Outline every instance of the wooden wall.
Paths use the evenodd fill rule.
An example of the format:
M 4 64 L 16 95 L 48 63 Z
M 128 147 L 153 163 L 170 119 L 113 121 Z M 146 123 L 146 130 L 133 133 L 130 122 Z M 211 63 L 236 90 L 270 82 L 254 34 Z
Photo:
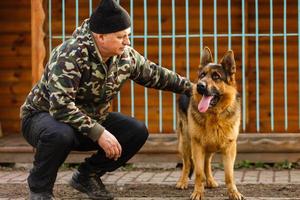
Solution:
M 0 1 L 0 13 L 2 29 L 0 31 L 1 36 L 0 87 L 0 119 L 5 133 L 19 133 L 18 109 L 31 86 L 30 35 L 30 0 L 11 0 L 9 1 Z M 284 129 L 284 104 L 283 91 L 284 54 L 283 37 L 274 37 L 274 112 L 275 126 L 273 132 L 299 132 L 298 122 L 299 118 L 298 79 L 298 37 L 287 37 L 288 95 L 288 128 Z M 257 132 L 256 125 L 256 45 L 255 37 L 245 37 L 245 46 L 242 46 L 242 37 L 232 37 L 232 49 L 234 50 L 238 68 L 237 80 L 239 89 L 241 93 L 242 53 L 245 48 L 246 62 L 245 68 L 246 76 L 246 129 L 241 132 Z M 259 37 L 259 76 L 260 84 L 259 88 L 260 106 L 260 131 L 265 133 L 272 132 L 270 125 L 270 52 L 269 37 Z M 149 130 L 153 133 L 159 132 L 158 90 L 148 90 Z M 172 108 L 172 93 L 163 92 L 163 133 L 173 133 Z M 196 77 L 196 70 L 199 63 L 200 53 L 200 41 L 198 37 L 189 38 L 190 76 L 193 81 Z M 186 76 L 186 38 L 176 38 L 176 72 Z M 213 1 L 203 1 L 203 34 L 214 34 L 214 16 Z M 158 35 L 158 17 L 157 0 L 148 0 L 147 8 L 148 18 L 148 35 Z M 134 1 L 134 8 L 133 12 L 134 20 L 134 35 L 144 35 L 144 1 Z M 171 0 L 163 0 L 161 10 L 162 34 L 170 35 L 172 31 L 172 19 Z M 232 0 L 231 15 L 231 31 L 238 34 L 242 33 L 242 21 L 241 0 Z M 62 14 L 61 0 L 52 0 L 52 35 L 61 35 L 62 19 Z M 189 34 L 199 34 L 199 1 L 189 1 Z M 259 2 L 259 32 L 268 34 L 270 30 L 269 5 L 268 1 Z M 217 1 L 218 5 L 217 11 L 218 15 L 217 21 L 218 33 L 226 34 L 228 30 L 227 1 Z M 298 28 L 297 1 L 291 1 L 287 6 L 287 32 L 297 33 Z M 275 33 L 283 33 L 283 0 L 274 0 L 273 20 Z M 176 34 L 186 34 L 185 14 L 185 1 L 176 1 Z M 245 20 L 245 27 L 246 33 L 255 33 L 255 9 L 254 1 L 246 1 Z M 134 88 L 135 96 L 135 117 L 144 121 L 144 88 L 135 84 Z M 228 37 L 218 37 L 218 52 L 215 54 L 214 37 L 204 37 L 203 45 L 209 46 L 215 56 L 216 54 L 219 60 L 228 47 Z M 66 0 L 66 35 L 70 35 L 75 27 L 75 0 Z M 172 56 L 171 39 L 162 39 L 162 58 L 160 64 L 171 69 L 172 65 Z M 131 93 L 130 82 L 124 86 L 121 95 L 121 111 L 126 114 L 131 115 Z M 148 39 L 147 58 L 159 63 L 158 46 L 158 39 Z M 79 0 L 79 23 L 89 16 L 88 1 Z M 135 39 L 132 45 L 144 55 L 144 39 Z M 120 0 L 121 4 L 130 12 L 130 0 Z M 52 47 L 60 43 L 62 39 L 52 39 Z M 44 29 L 47 37 L 48 29 L 48 22 L 46 17 Z M 45 0 L 46 16 L 48 16 L 47 9 L 47 1 Z M 48 48 L 48 37 L 45 41 L 45 47 Z M 98 1 L 93 1 L 93 8 L 97 5 Z M 114 103 L 115 111 L 118 105 Z
M 19 108 L 31 87 L 31 47 L 30 12 L 30 0 L 10 0 L 8 1 L 0 1 L 0 27 L 1 25 L 0 34 L 0 77 L 0 120 L 4 134 L 19 133 Z
M 298 74 L 299 63 L 298 56 L 298 36 L 291 36 L 287 37 L 287 45 L 286 52 L 287 58 L 286 62 L 287 66 L 287 102 L 288 126 L 285 130 L 284 85 L 284 36 L 273 37 L 274 79 L 274 118 L 275 122 L 274 127 L 275 132 L 299 132 L 299 105 L 300 101 L 298 97 L 299 92 L 298 87 L 298 83 L 299 79 Z M 259 42 L 259 72 L 260 85 L 259 89 L 260 105 L 260 127 L 262 132 L 267 132 L 271 131 L 270 114 L 270 47 L 270 37 L 260 37 Z M 257 70 L 256 69 L 256 61 L 255 57 L 256 52 L 255 45 L 256 41 L 253 37 L 248 40 L 247 50 L 249 57 L 247 64 L 247 77 L 248 87 L 247 91 L 248 95 L 248 121 L 247 130 L 252 132 L 256 131 L 255 125 L 256 121 L 256 85 L 255 83 Z M 290 1 L 286 8 L 286 29 L 287 33 L 298 33 L 298 9 L 297 1 Z M 283 7 L 283 0 L 275 0 L 273 7 L 273 32 L 279 34 L 284 32 Z M 269 5 L 269 1 L 261 1 L 259 9 L 259 32 L 268 34 L 270 32 Z M 255 33 L 255 23 L 254 2 L 249 1 L 248 6 L 248 14 L 249 18 L 247 32 Z

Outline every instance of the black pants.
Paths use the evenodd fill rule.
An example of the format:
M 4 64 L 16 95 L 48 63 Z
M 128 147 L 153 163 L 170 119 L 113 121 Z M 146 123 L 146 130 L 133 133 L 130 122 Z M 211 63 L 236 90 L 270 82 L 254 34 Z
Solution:
M 103 149 L 98 144 L 82 134 L 77 132 L 69 125 L 56 121 L 49 113 L 41 112 L 24 118 L 22 121 L 22 131 L 25 138 L 30 144 L 36 148 L 33 167 L 28 178 L 28 184 L 31 191 L 38 192 L 52 191 L 59 167 L 61 166 L 67 157 L 71 150 L 84 151 L 97 150 L 97 152 L 83 162 L 79 167 L 79 171 L 95 173 L 99 172 L 104 173 L 108 171 L 113 171 L 126 163 L 129 159 L 135 155 L 145 142 L 148 136 L 148 130 L 143 123 L 133 118 L 117 113 L 110 113 L 107 119 L 101 124 L 116 137 L 122 147 L 122 156 L 116 161 L 107 158 Z

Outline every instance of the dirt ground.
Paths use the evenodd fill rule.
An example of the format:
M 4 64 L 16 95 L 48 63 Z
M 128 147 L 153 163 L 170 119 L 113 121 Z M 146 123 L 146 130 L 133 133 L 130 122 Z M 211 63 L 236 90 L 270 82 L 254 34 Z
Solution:
M 154 199 L 163 198 L 188 200 L 193 188 L 189 186 L 189 189 L 184 191 L 175 189 L 174 186 L 164 185 L 130 185 L 118 186 L 108 185 L 107 188 L 113 193 L 115 197 L 125 197 L 129 199 L 133 199 L 135 197 L 150 197 Z M 300 197 L 300 189 L 299 185 L 278 185 L 272 184 L 268 185 L 260 184 L 256 184 L 254 185 L 239 185 L 237 186 L 241 193 L 246 197 L 276 197 L 277 199 L 281 197 L 284 198 L 293 198 Z M 0 184 L 0 198 L 8 198 L 12 199 L 23 198 L 28 196 L 27 186 L 23 184 Z M 56 185 L 54 192 L 56 199 L 87 199 L 86 196 L 78 192 L 66 185 Z M 205 189 L 205 197 L 218 197 L 221 199 L 227 199 L 226 188 L 222 186 L 216 189 Z

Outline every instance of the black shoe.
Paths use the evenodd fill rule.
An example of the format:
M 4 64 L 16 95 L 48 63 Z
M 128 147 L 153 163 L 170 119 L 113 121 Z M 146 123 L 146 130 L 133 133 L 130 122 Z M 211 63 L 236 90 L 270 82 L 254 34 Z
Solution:
M 73 188 L 81 192 L 86 193 L 89 197 L 89 198 L 97 200 L 110 200 L 114 199 L 114 198 L 111 193 L 107 190 L 101 180 L 99 175 L 95 174 L 81 174 L 80 172 L 76 171 L 73 175 L 69 183 Z
M 30 191 L 29 198 L 31 200 L 55 200 L 55 199 L 52 193 L 48 192 L 35 193 L 35 192 Z

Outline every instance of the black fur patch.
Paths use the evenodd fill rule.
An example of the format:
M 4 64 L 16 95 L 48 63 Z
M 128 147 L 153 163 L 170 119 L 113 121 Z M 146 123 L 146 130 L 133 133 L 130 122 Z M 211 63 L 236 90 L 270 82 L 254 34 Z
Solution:
M 188 96 L 183 94 L 182 96 L 181 94 L 178 100 L 179 109 L 185 113 L 186 116 L 187 114 L 187 112 L 190 100 L 190 96 L 189 98 Z

